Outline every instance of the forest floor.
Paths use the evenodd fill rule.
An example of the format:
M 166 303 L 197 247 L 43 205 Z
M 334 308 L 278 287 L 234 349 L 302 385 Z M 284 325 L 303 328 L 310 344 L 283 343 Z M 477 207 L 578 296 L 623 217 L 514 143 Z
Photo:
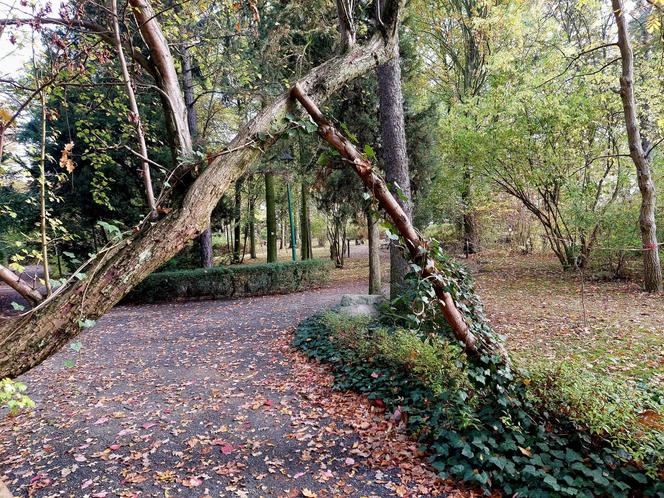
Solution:
M 469 265 L 475 277 L 478 291 L 485 305 L 485 310 L 495 329 L 507 337 L 507 348 L 521 364 L 546 359 L 573 360 L 595 371 L 661 385 L 664 381 L 664 296 L 644 293 L 636 281 L 610 281 L 596 280 L 576 272 L 563 272 L 554 257 L 539 255 L 518 256 L 495 254 L 474 256 Z
M 417 450 L 417 445 L 380 410 L 358 394 L 334 392 L 332 377 L 323 366 L 310 362 L 289 347 L 294 326 L 309 314 L 338 303 L 341 293 L 365 293 L 366 275 L 358 279 L 352 267 L 363 267 L 357 260 L 325 288 L 304 293 L 234 300 L 117 307 L 81 336 L 80 340 L 19 379 L 27 384 L 37 407 L 32 412 L 0 418 L 0 476 L 17 496 L 135 497 L 140 496 L 194 497 L 221 496 L 257 497 L 394 496 L 471 496 L 438 479 Z

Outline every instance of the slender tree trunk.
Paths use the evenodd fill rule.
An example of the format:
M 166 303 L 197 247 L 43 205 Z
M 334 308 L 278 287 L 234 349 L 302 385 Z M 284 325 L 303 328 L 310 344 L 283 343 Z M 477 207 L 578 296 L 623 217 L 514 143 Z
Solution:
M 398 47 L 398 42 L 394 47 L 393 58 L 378 67 L 377 73 L 383 160 L 384 158 L 386 180 L 391 191 L 395 195 L 405 214 L 410 220 L 411 214 L 411 204 L 410 181 L 407 155 L 401 83 L 401 74 Z M 409 270 L 408 264 L 401 249 L 395 241 L 390 244 L 390 294 L 392 298 L 398 296 L 404 285 L 404 279 Z
M 621 0 L 612 0 L 612 4 L 618 32 L 618 44 L 621 56 L 622 70 L 620 81 L 620 92 L 624 111 L 630 154 L 636 168 L 638 184 L 642 197 L 639 220 L 643 249 L 644 286 L 647 292 L 660 292 L 662 288 L 662 274 L 659 256 L 659 249 L 656 231 L 656 194 L 655 187 L 652 177 L 648 151 L 644 150 L 643 141 L 639 127 L 637 116 L 637 107 L 634 94 L 634 68 L 633 53 L 629 37 L 627 24 Z
M 309 212 L 308 205 L 308 187 L 306 181 L 303 175 L 301 186 L 301 209 L 300 218 L 301 256 L 301 260 L 312 259 L 312 250 L 310 240 Z
M 244 178 L 240 178 L 235 182 L 234 207 L 234 234 L 233 257 L 233 263 L 240 263 L 241 237 L 241 217 L 242 195 L 242 187 L 243 189 Z
M 255 221 L 255 200 L 252 198 L 250 198 L 249 207 L 249 230 L 250 252 L 250 259 L 257 259 L 256 250 L 256 244 Z
M 369 268 L 369 294 L 382 294 L 380 255 L 380 240 L 378 222 L 371 209 L 368 209 L 366 214 L 368 231 Z
M 472 205 L 472 186 L 470 170 L 468 165 L 464 163 L 463 184 L 461 194 L 463 209 L 462 219 L 464 242 L 464 254 L 468 255 L 475 254 L 478 250 L 477 230 L 475 214 Z
M 195 106 L 194 88 L 191 55 L 187 46 L 185 42 L 181 46 L 181 55 L 184 99 L 186 110 L 187 126 L 193 143 L 197 140 L 197 112 Z M 213 252 L 211 227 L 208 223 L 208 226 L 197 239 L 197 243 L 199 248 L 200 261 L 202 268 L 209 268 L 213 266 Z
M 50 274 L 48 252 L 48 239 L 46 231 L 47 227 L 46 210 L 46 176 L 45 172 L 46 146 L 46 104 L 43 90 L 40 94 L 41 106 L 41 143 L 39 165 L 40 206 L 40 231 L 44 280 L 47 296 L 51 295 L 52 291 L 50 279 Z
M 150 168 L 148 161 L 148 152 L 143 128 L 132 82 L 125 59 L 120 30 L 116 0 L 111 0 L 111 10 L 112 16 L 116 50 L 129 102 L 130 114 L 129 118 L 131 122 L 135 124 L 139 146 L 139 150 L 141 155 L 142 175 L 147 203 L 152 219 L 157 219 L 157 209 L 152 184 Z
M 267 262 L 269 263 L 277 261 L 277 230 L 276 207 L 275 197 L 274 176 L 273 172 L 266 172 L 265 177 L 266 215 L 267 235 Z

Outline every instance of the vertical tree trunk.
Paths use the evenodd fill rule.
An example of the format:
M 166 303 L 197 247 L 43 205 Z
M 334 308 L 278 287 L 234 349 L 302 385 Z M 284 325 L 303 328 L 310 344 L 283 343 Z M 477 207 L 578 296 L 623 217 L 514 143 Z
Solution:
M 251 196 L 249 204 L 249 231 L 250 253 L 250 259 L 257 259 L 256 250 L 256 245 L 255 222 L 255 200 Z
M 267 230 L 267 261 L 268 263 L 277 261 L 277 231 L 276 208 L 275 197 L 274 174 L 268 171 L 265 175 L 266 218 Z
M 478 250 L 478 238 L 476 220 L 472 204 L 472 182 L 470 170 L 468 164 L 464 164 L 463 183 L 461 194 L 463 209 L 462 219 L 464 242 L 464 255 L 475 254 Z
M 410 182 L 406 144 L 403 107 L 403 99 L 401 85 L 401 72 L 399 61 L 398 42 L 394 47 L 394 55 L 392 59 L 378 67 L 377 71 L 383 160 L 384 158 L 386 180 L 390 190 L 394 194 L 406 215 L 411 218 L 411 203 Z M 400 248 L 393 242 L 390 247 L 390 294 L 393 299 L 398 295 L 404 284 L 404 278 L 410 268 Z
M 633 83 L 634 79 L 634 65 L 633 56 L 622 0 L 612 0 L 612 4 L 618 32 L 618 44 L 621 56 L 622 71 L 620 79 L 620 92 L 624 111 L 630 154 L 636 168 L 638 183 L 642 199 L 639 220 L 643 249 L 644 286 L 647 292 L 658 292 L 662 290 L 662 274 L 659 256 L 655 217 L 656 207 L 656 197 L 655 186 L 652 178 L 650 161 L 646 151 L 643 146 L 644 141 L 639 128 L 637 116 L 637 108 L 634 93 Z
M 143 127 L 139 112 L 132 81 L 130 76 L 124 55 L 119 24 L 117 6 L 116 0 L 111 0 L 111 11 L 113 18 L 114 37 L 116 49 L 129 102 L 130 115 L 129 120 L 134 123 L 136 127 L 140 153 L 142 157 L 141 161 L 142 167 L 142 175 L 147 203 L 152 218 L 156 220 L 157 216 L 156 202 L 153 191 L 150 168 L 147 160 L 148 154 Z
M 234 238 L 232 262 L 236 264 L 240 262 L 241 258 L 241 240 L 242 236 L 241 231 L 241 215 L 242 195 L 242 191 L 244 180 L 243 176 L 235 182 L 234 203 L 234 220 L 233 218 Z
M 46 104 L 43 90 L 40 92 L 41 106 L 41 143 L 39 165 L 40 206 L 40 229 L 42 252 L 42 257 L 44 281 L 46 286 L 47 296 L 51 296 L 52 290 L 50 280 L 50 276 L 48 254 L 48 239 L 46 231 L 46 179 L 45 175 L 46 143 Z
M 194 90 L 191 55 L 185 42 L 181 47 L 181 55 L 183 83 L 183 91 L 186 110 L 187 126 L 193 143 L 197 137 L 197 112 L 195 106 Z M 197 243 L 199 248 L 200 261 L 203 268 L 209 268 L 213 266 L 213 255 L 211 225 L 208 226 L 197 239 Z
M 369 268 L 369 294 L 381 294 L 382 290 L 380 258 L 380 240 L 378 224 L 378 220 L 369 208 L 366 213 L 368 232 Z
M 303 175 L 301 186 L 301 209 L 300 218 L 301 256 L 301 260 L 312 259 L 313 255 L 312 254 L 310 230 L 308 202 L 308 187 L 306 181 Z

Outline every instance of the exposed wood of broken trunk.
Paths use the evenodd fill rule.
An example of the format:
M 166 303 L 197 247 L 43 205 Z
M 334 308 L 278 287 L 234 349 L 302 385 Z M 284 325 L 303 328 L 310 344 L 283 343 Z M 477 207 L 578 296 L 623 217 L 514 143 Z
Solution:
M 451 294 L 445 290 L 442 277 L 434 261 L 427 255 L 427 243 L 414 228 L 409 218 L 402 207 L 388 188 L 385 181 L 374 172 L 373 166 L 354 146 L 349 140 L 336 130 L 332 124 L 326 119 L 312 99 L 301 85 L 297 84 L 291 90 L 291 95 L 299 101 L 319 127 L 319 134 L 346 159 L 350 162 L 351 166 L 391 219 L 407 246 L 410 258 L 422 265 L 422 278 L 429 278 L 434 287 L 442 313 L 459 341 L 463 343 L 467 352 L 474 354 L 482 352 L 497 353 L 507 362 L 507 355 L 501 344 L 490 341 L 481 341 L 474 335 L 457 306 Z M 422 261 L 423 254 L 427 260 Z
M 289 108 L 289 93 L 284 93 L 264 109 L 238 133 L 224 152 L 217 156 L 189 188 L 181 204 L 168 214 L 150 226 L 146 224 L 129 237 L 102 250 L 86 269 L 87 276 L 82 280 L 59 288 L 54 296 L 27 314 L 0 326 L 0 377 L 14 377 L 39 364 L 80 333 L 79 319 L 98 319 L 149 274 L 175 255 L 190 241 L 206 228 L 212 209 L 231 184 L 284 132 L 287 126 L 286 114 Z M 368 42 L 358 46 L 342 56 L 333 58 L 309 72 L 300 82 L 301 87 L 318 101 L 324 101 L 347 82 L 373 69 L 393 54 L 393 40 L 376 35 Z M 153 17 L 145 16 L 144 22 L 139 22 L 144 37 L 151 34 L 159 40 L 159 33 L 154 33 Z M 183 101 L 178 87 L 178 95 L 171 98 L 175 113 L 182 117 L 182 124 L 186 127 L 184 108 L 178 113 L 179 104 Z M 173 65 L 164 47 L 157 47 L 162 56 L 155 59 L 155 64 Z M 186 133 L 183 150 L 191 149 L 191 141 Z M 132 6 L 145 5 L 141 0 L 131 0 Z M 152 52 L 155 40 L 146 41 Z M 167 67 L 159 70 L 163 78 Z

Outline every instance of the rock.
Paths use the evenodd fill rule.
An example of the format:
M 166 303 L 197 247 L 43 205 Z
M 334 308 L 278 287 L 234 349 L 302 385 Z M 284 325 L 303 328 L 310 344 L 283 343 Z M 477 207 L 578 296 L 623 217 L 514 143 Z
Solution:
M 340 305 L 343 307 L 347 306 L 362 305 L 366 305 L 377 306 L 381 304 L 385 299 L 383 295 L 351 294 L 346 294 L 342 296 Z
M 337 311 L 351 316 L 368 316 L 375 317 L 379 315 L 378 306 L 386 299 L 381 295 L 357 295 L 347 294 L 342 296 L 340 306 Z
M 378 316 L 379 313 L 376 307 L 372 305 L 362 304 L 355 304 L 357 305 L 346 306 L 342 306 L 338 308 L 338 312 L 351 316 L 369 316 L 373 317 Z

